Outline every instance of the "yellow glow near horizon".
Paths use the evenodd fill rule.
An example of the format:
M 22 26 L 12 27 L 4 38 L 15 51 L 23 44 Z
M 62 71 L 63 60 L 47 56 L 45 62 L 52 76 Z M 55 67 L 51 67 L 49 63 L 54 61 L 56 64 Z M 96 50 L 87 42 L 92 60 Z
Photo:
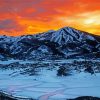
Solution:
M 95 23 L 95 19 L 86 19 L 84 22 L 84 24 L 88 24 L 86 25 L 91 24 Z

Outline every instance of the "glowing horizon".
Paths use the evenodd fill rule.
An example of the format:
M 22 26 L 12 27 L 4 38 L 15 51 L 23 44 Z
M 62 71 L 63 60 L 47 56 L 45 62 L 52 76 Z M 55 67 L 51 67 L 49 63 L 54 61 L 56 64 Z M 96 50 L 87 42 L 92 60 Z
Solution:
M 80 30 L 95 34 L 100 35 L 100 0 L 24 0 L 24 3 L 23 0 L 0 0 L 0 35 L 5 35 L 16 36 L 28 34 L 32 34 L 44 32 L 50 30 L 57 30 L 63 27 L 69 26 Z

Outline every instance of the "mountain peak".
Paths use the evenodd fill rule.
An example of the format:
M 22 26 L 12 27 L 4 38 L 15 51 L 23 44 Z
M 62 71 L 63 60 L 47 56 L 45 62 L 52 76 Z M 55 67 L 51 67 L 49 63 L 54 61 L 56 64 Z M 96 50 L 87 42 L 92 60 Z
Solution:
M 47 55 L 57 54 L 59 55 L 63 55 L 63 54 L 67 56 L 75 54 L 79 54 L 81 56 L 79 53 L 89 52 L 89 53 L 93 52 L 100 51 L 100 37 L 97 37 L 94 35 L 89 34 L 83 31 L 80 31 L 71 27 L 64 27 L 56 31 L 50 31 L 39 34 L 31 35 L 26 35 L 17 37 L 1 36 L 0 41 L 0 55 L 4 57 L 13 57 L 21 59 L 28 58 L 28 59 L 35 58 L 38 54 L 40 58 L 41 57 L 47 57 Z M 44 51 L 46 52 L 41 52 Z M 20 54 L 20 58 L 19 56 Z M 42 49 L 44 50 L 41 50 Z
M 74 35 L 78 33 L 78 34 L 82 34 L 84 32 L 82 31 L 81 31 L 72 27 L 66 26 L 68 27 L 64 27 L 58 30 L 58 31 L 62 31 L 62 32 L 67 34 Z
M 83 35 L 83 32 L 80 31 L 71 27 L 64 27 L 58 30 L 54 34 L 52 34 L 52 39 L 51 40 L 55 42 L 58 42 L 59 44 L 63 44 L 68 42 L 71 42 L 77 39 L 78 40 L 79 39 L 80 40 L 82 35 Z M 80 38 L 80 39 L 79 38 Z
M 79 30 L 69 26 L 65 26 L 67 27 L 63 27 L 58 30 L 62 29 L 60 30 L 67 29 L 76 30 L 80 31 Z

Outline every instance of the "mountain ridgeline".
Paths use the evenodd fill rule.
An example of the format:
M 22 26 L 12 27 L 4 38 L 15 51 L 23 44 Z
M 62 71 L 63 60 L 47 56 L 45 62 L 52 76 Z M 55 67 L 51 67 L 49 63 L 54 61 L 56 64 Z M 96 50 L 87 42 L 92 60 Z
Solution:
M 0 36 L 0 57 L 1 61 L 3 59 L 15 58 L 13 59 L 39 59 L 43 58 L 44 59 L 61 58 L 67 58 L 84 57 L 100 57 L 100 36 L 93 35 L 86 32 L 80 31 L 76 29 L 69 27 L 65 27 L 55 31 L 50 31 L 38 34 L 32 35 L 27 35 L 15 37 L 5 36 Z

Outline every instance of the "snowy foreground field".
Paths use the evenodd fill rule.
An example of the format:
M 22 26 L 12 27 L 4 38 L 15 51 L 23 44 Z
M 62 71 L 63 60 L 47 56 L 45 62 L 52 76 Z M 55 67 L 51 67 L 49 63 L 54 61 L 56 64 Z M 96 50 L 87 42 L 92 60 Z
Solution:
M 24 69 L 20 69 L 20 70 L 16 68 L 17 69 L 0 69 L 0 90 L 1 90 L 16 97 L 28 98 L 32 98 L 40 100 L 65 100 L 71 98 L 73 98 L 81 96 L 91 96 L 100 97 L 100 73 L 96 73 L 96 75 L 91 75 L 90 73 L 80 72 L 81 73 L 73 71 L 71 76 L 61 76 L 61 77 L 56 75 L 58 67 L 52 68 L 51 69 L 47 67 L 48 68 L 44 67 L 38 69 L 41 69 L 39 70 L 37 75 L 21 74 L 18 72 Z M 8 61 L 0 61 L 0 67 L 3 65 L 9 64 L 13 62 L 18 62 L 22 64 L 31 63 L 37 63 L 34 61 L 35 62 L 29 61 L 21 61 L 12 60 Z M 63 61 L 59 60 L 61 61 L 54 61 L 57 63 L 72 63 L 72 61 L 70 60 L 65 60 L 67 61 L 61 60 Z M 45 61 L 42 63 L 51 64 L 55 62 L 49 61 Z M 99 63 L 99 60 L 98 61 Z

